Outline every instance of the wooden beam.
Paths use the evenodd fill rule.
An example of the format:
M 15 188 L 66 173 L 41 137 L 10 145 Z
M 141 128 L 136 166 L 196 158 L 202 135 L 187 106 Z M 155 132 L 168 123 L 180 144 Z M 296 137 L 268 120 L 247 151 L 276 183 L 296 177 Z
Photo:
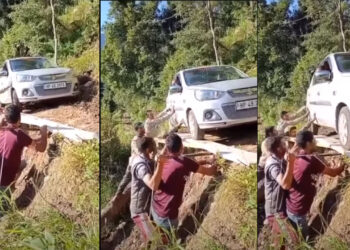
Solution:
M 44 118 L 40 118 L 30 114 L 21 113 L 21 123 L 37 126 L 41 126 L 45 125 L 48 127 L 48 131 L 52 132 L 54 134 L 58 133 L 61 134 L 72 141 L 79 142 L 86 140 L 99 139 L 99 137 L 97 133 L 81 130 L 65 124 L 63 124 L 45 119 Z
M 218 154 L 226 160 L 241 164 L 248 166 L 253 164 L 257 164 L 257 153 L 253 152 L 249 152 L 238 148 L 234 146 L 228 146 L 214 142 L 210 141 L 200 140 L 195 140 L 191 139 L 185 134 L 179 134 L 182 138 L 184 147 L 195 148 L 205 150 L 215 154 L 220 153 Z M 156 142 L 164 144 L 165 143 L 165 139 L 155 138 Z
M 315 135 L 314 137 L 316 142 L 316 146 L 318 147 L 331 149 L 343 155 L 345 155 L 349 156 L 350 154 L 350 152 L 345 150 L 342 146 L 338 138 L 334 136 Z M 292 142 L 295 142 L 295 138 L 289 137 L 288 136 L 288 140 Z

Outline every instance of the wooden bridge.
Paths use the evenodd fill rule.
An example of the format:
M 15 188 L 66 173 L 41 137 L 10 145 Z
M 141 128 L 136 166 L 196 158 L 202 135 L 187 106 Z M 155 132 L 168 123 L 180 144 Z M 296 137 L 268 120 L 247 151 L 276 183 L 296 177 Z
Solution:
M 257 152 L 250 152 L 239 148 L 235 146 L 228 146 L 218 143 L 212 141 L 200 140 L 195 140 L 190 138 L 189 134 L 178 133 L 178 135 L 182 137 L 184 147 L 199 149 L 205 150 L 214 154 L 218 154 L 226 160 L 240 164 L 248 166 L 253 164 L 257 164 Z M 161 144 L 165 144 L 165 139 L 155 138 L 156 142 Z

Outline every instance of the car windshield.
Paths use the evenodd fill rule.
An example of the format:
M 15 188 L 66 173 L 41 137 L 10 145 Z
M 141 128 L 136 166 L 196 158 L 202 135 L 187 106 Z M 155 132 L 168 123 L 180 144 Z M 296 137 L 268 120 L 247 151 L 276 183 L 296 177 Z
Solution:
M 335 57 L 335 61 L 336 59 L 337 66 L 340 72 L 349 73 L 350 73 L 350 54 L 336 54 Z
M 184 77 L 187 85 L 189 86 L 198 85 L 215 82 L 230 80 L 233 80 L 240 79 L 248 77 L 233 67 L 227 66 L 216 66 L 214 67 L 206 67 L 189 70 L 184 71 Z
M 24 58 L 22 59 L 18 59 L 10 60 L 10 62 L 11 68 L 13 72 L 23 71 L 30 70 L 38 69 L 53 68 L 55 67 L 48 59 L 44 58 Z

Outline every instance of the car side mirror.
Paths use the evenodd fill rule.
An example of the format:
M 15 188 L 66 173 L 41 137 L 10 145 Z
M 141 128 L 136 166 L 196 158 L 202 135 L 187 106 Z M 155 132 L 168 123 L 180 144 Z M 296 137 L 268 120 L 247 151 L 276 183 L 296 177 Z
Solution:
M 331 81 L 332 75 L 332 73 L 330 71 L 326 70 L 315 71 L 315 76 L 316 80 L 320 82 L 321 81 L 329 81 L 327 82 Z
M 169 91 L 170 94 L 181 93 L 182 91 L 182 87 L 178 85 L 175 84 L 175 85 L 170 86 Z
M 8 72 L 5 70 L 0 70 L 0 76 L 8 76 Z

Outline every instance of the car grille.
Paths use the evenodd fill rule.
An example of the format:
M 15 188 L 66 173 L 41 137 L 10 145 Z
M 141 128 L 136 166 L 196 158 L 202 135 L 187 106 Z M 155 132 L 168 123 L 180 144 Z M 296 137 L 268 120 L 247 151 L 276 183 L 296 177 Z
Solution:
M 230 103 L 226 104 L 223 104 L 222 107 L 224 113 L 227 117 L 229 119 L 239 119 L 253 117 L 257 117 L 257 108 L 253 108 L 242 110 L 240 110 L 236 111 L 236 104 L 234 103 Z
M 38 95 L 41 96 L 59 95 L 69 93 L 71 91 L 72 85 L 71 83 L 67 82 L 66 84 L 66 88 L 50 89 L 43 89 L 43 85 L 37 86 L 35 86 L 35 89 Z
M 66 78 L 66 74 L 53 74 L 51 75 L 45 75 L 39 76 L 39 79 L 43 81 L 59 80 L 65 79 Z
M 255 95 L 257 95 L 256 88 L 257 87 L 248 87 L 250 88 L 235 89 L 229 90 L 227 91 L 230 96 L 234 98 L 241 97 L 247 97 Z M 236 93 L 233 92 L 236 91 Z

